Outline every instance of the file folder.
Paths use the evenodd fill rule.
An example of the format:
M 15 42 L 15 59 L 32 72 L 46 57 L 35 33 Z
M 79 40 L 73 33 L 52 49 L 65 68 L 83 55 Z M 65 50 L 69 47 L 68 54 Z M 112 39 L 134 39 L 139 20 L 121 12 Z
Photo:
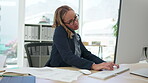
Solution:
M 3 77 L 0 81 L 0 83 L 35 83 L 35 79 L 36 81 L 35 76 L 16 76 L 14 77 Z

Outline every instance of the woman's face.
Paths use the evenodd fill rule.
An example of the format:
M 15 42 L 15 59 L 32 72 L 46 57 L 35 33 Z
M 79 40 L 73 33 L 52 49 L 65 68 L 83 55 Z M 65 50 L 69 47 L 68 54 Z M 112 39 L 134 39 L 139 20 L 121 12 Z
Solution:
M 73 10 L 69 10 L 71 11 L 68 11 L 65 15 L 63 19 L 65 25 L 74 30 L 77 30 L 79 27 L 78 16 Z

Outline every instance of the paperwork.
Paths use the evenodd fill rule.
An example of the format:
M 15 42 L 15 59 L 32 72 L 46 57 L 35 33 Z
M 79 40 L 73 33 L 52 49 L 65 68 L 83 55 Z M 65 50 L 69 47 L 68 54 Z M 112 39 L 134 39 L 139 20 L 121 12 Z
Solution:
M 39 78 L 43 78 L 52 80 L 56 80 L 66 82 L 71 82 L 75 80 L 77 80 L 77 78 L 83 73 L 81 73 L 78 71 L 69 70 L 63 69 L 54 68 L 48 67 L 44 67 L 42 68 L 26 68 L 12 69 L 7 69 L 6 72 L 10 72 L 21 73 L 26 73 L 30 74 Z
M 4 68 L 0 68 L 0 72 L 4 72 L 6 70 Z

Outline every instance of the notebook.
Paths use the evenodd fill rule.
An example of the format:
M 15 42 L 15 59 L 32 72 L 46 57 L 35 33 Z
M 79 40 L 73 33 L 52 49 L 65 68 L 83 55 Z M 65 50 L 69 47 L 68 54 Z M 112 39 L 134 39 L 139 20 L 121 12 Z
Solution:
M 0 61 L 1 65 L 0 63 L 0 69 L 4 68 L 6 61 L 6 57 L 8 56 L 0 55 Z
M 88 76 L 97 78 L 101 79 L 105 79 L 109 78 L 118 74 L 126 71 L 130 69 L 129 68 L 124 67 L 120 68 L 119 68 L 112 71 L 101 71 L 94 73 Z
M 130 74 L 132 74 L 144 77 L 148 78 L 148 68 L 143 68 L 130 72 Z
M 2 72 L 4 73 L 0 74 L 0 77 L 7 77 L 20 76 L 27 76 L 31 75 L 26 73 L 22 73 L 10 72 Z

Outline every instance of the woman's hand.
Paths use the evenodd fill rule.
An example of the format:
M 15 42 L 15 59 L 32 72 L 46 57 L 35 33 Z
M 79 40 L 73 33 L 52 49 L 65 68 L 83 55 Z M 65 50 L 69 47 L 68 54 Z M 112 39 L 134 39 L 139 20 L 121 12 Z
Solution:
M 117 64 L 112 63 L 114 62 L 106 62 L 98 64 L 93 64 L 92 67 L 93 70 L 98 70 L 96 71 L 104 69 L 109 70 L 113 70 L 114 69 L 113 66 L 117 66 L 115 67 L 119 68 L 119 65 Z

